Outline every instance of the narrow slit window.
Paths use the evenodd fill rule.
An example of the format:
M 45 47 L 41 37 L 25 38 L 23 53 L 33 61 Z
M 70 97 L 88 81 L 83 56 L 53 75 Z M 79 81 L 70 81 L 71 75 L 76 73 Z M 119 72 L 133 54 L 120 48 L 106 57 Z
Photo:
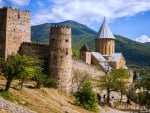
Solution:
M 64 41 L 68 42 L 70 40 L 67 39 Z
M 68 48 L 66 48 L 66 55 L 68 55 Z

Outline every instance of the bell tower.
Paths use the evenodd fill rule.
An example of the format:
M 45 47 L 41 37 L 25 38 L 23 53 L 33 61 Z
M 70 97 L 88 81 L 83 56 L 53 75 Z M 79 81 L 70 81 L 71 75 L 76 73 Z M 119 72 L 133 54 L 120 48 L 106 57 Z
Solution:
M 109 56 L 113 54 L 115 51 L 115 40 L 114 42 L 115 38 L 110 29 L 107 23 L 106 19 L 105 17 L 101 27 L 100 28 L 100 29 L 96 36 L 95 43 L 96 52 L 98 52 L 102 54 L 103 55 Z

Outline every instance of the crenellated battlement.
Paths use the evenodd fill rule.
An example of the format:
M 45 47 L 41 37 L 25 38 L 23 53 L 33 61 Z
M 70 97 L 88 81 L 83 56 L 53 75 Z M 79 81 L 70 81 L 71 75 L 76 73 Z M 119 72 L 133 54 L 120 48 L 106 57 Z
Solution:
M 51 28 L 69 28 L 70 30 L 71 27 L 67 25 L 60 25 L 54 24 L 56 25 L 52 25 Z
M 51 35 L 58 35 L 58 34 L 63 36 L 67 35 L 71 35 L 71 27 L 67 25 L 53 25 L 53 27 L 52 25 L 50 29 Z
M 35 46 L 40 47 L 38 46 L 42 47 L 40 46 L 46 47 L 44 46 L 48 47 L 49 45 L 50 44 L 45 44 L 33 42 L 23 42 L 22 45 Z
M 0 10 L 7 9 L 18 12 L 29 13 L 31 12 L 28 10 L 21 10 L 16 8 L 8 7 L 2 7 L 4 8 L 0 8 Z

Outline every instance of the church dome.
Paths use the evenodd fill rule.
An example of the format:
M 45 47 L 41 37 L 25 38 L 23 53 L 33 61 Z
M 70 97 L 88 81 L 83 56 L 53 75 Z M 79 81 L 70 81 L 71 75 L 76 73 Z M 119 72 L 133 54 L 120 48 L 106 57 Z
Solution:
M 106 18 L 104 18 L 104 20 L 101 27 L 100 27 L 99 31 L 96 36 L 96 38 L 99 38 L 102 39 L 100 38 L 105 39 L 103 38 L 111 39 L 115 39 L 115 38 L 109 27 L 107 23 Z

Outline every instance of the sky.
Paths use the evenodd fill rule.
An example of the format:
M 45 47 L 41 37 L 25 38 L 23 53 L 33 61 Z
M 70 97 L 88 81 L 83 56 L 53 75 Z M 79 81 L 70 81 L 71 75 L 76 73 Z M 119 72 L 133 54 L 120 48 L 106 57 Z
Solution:
M 73 20 L 82 24 L 86 25 L 96 31 L 98 31 L 101 25 L 104 18 L 105 17 L 106 17 L 109 25 L 113 33 L 116 34 L 121 35 L 134 40 L 141 42 L 150 42 L 150 0 L 0 0 L 0 7 L 9 6 L 13 7 L 14 8 L 18 8 L 24 10 L 29 10 L 31 13 L 31 25 L 37 25 L 45 23 L 61 22 L 62 21 L 69 20 Z

